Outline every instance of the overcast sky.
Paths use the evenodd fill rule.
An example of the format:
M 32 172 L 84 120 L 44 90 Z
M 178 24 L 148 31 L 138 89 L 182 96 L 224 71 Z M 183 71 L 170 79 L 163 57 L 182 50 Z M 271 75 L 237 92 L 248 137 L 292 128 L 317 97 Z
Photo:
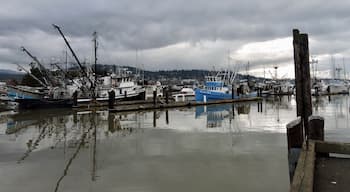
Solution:
M 91 62 L 92 56 L 92 33 L 96 30 L 99 36 L 98 58 L 100 63 L 143 67 L 148 70 L 173 69 L 204 69 L 237 68 L 245 72 L 249 61 L 249 73 L 262 76 L 265 67 L 266 77 L 270 77 L 270 72 L 274 73 L 272 66 L 278 66 L 278 76 L 294 77 L 293 64 L 292 29 L 297 27 L 301 31 L 309 34 L 310 53 L 319 61 L 317 65 L 320 76 L 332 76 L 333 65 L 329 62 L 332 54 L 335 59 L 336 66 L 343 68 L 343 57 L 346 65 L 350 62 L 348 43 L 350 39 L 350 1 L 318 1 L 314 0 L 302 1 L 221 0 L 217 1 L 201 0 L 144 0 L 140 1 L 132 0 L 101 0 L 97 1 L 83 0 L 61 0 L 57 1 L 39 0 L 15 0 L 7 1 L 1 0 L 0 15 L 0 69 L 16 69 L 14 62 L 27 66 L 32 60 L 20 50 L 21 45 L 25 47 L 41 60 L 48 64 L 52 61 L 64 60 L 65 43 L 51 24 L 55 23 L 61 27 L 81 61 Z

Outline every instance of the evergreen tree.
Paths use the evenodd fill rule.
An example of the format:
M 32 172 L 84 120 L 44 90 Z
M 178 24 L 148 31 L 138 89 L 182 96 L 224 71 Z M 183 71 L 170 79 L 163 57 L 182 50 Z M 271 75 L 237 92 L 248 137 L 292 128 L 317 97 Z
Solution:
M 21 83 L 23 85 L 34 87 L 41 87 L 42 85 L 36 80 L 34 78 L 28 74 L 27 74 L 23 76 Z M 38 78 L 40 81 L 44 82 L 42 73 L 40 71 L 38 68 L 33 68 L 33 66 L 30 70 L 31 74 Z

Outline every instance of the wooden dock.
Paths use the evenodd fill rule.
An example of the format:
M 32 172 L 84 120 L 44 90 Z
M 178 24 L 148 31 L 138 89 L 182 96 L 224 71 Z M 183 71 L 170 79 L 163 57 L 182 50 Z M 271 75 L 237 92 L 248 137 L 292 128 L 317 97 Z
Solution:
M 334 192 L 349 191 L 350 183 L 349 184 L 350 172 L 350 158 L 346 158 L 345 154 L 346 155 L 350 155 L 350 144 L 348 143 L 329 142 L 310 140 L 308 144 L 304 143 L 297 165 L 291 186 L 290 191 L 293 192 L 311 192 L 315 191 L 320 192 Z
M 190 107 L 206 105 L 224 104 L 229 103 L 245 102 L 258 101 L 262 99 L 263 98 L 258 97 L 254 97 L 252 98 L 243 98 L 237 99 L 221 100 L 205 102 L 197 102 L 193 101 L 189 102 L 175 102 L 167 104 L 165 103 L 155 103 L 157 104 L 152 103 L 136 104 L 122 105 L 118 105 L 114 106 L 114 108 L 108 110 L 111 112 L 115 112 L 136 111 L 149 110 L 162 109 L 177 108 L 186 107 Z
M 94 102 L 83 104 L 79 104 L 78 106 L 74 106 L 73 109 L 76 110 L 97 109 L 104 110 L 108 110 L 111 112 L 116 112 L 137 111 L 148 110 L 163 109 L 174 108 L 187 107 L 191 107 L 205 105 L 223 104 L 230 103 L 244 102 L 259 101 L 263 99 L 260 97 L 252 97 L 250 98 L 231 99 L 225 100 L 220 100 L 204 102 L 188 101 L 190 102 L 169 102 L 168 104 L 162 101 L 158 100 L 155 102 L 151 100 L 124 101 L 120 102 L 116 102 L 113 106 L 109 106 L 106 102 L 102 103 Z

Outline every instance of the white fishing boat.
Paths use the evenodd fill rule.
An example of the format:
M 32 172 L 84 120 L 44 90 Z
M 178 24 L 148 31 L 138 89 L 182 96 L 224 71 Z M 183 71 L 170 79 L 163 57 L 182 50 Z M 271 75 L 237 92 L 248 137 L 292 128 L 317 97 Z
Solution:
M 316 96 L 328 94 L 327 88 L 329 87 L 325 84 L 325 82 L 321 80 L 318 80 L 316 81 L 312 84 L 311 93 L 312 95 Z
M 125 69 L 121 69 L 118 73 L 113 73 L 107 76 L 101 77 L 97 80 L 98 83 L 96 87 L 96 96 L 95 100 L 101 102 L 107 102 L 109 99 L 109 92 L 114 91 L 116 100 L 145 100 L 145 88 L 142 86 L 137 84 L 135 77 L 131 72 Z M 78 103 L 90 102 L 94 99 L 91 97 L 78 97 Z
M 328 83 L 327 90 L 328 94 L 347 94 L 349 93 L 349 89 L 348 88 L 343 81 L 332 81 L 329 85 Z
M 176 103 L 177 102 L 194 101 L 195 101 L 195 91 L 191 88 L 182 88 L 180 92 L 172 95 L 172 96 Z

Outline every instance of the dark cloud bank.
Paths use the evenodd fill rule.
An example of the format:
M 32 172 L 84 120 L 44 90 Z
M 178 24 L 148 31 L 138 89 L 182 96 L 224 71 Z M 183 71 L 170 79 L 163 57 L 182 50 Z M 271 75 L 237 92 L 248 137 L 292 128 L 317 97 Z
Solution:
M 136 50 L 138 50 L 138 65 L 142 65 L 149 70 L 166 69 L 211 69 L 213 65 L 223 67 L 227 66 L 228 49 L 233 57 L 232 64 L 237 57 L 245 62 L 250 59 L 252 68 L 258 68 L 264 65 L 292 65 L 292 53 L 276 57 L 261 58 L 252 58 L 254 53 L 243 56 L 236 54 L 244 45 L 271 41 L 291 37 L 292 29 L 297 27 L 303 32 L 309 33 L 311 53 L 319 57 L 321 70 L 330 68 L 327 56 L 332 54 L 339 58 L 348 57 L 349 50 L 347 43 L 350 39 L 350 32 L 349 28 L 350 14 L 348 10 L 350 2 L 342 1 L 262 1 L 256 0 L 240 1 L 236 0 L 207 1 L 196 0 L 190 1 L 154 0 L 132 1 L 127 0 L 109 1 L 88 1 L 84 0 L 72 1 L 65 0 L 55 1 L 39 0 L 27 1 L 14 0 L 3 1 L 0 10 L 0 68 L 13 68 L 13 63 L 27 64 L 31 60 L 20 51 L 19 46 L 25 46 L 40 58 L 48 62 L 62 57 L 65 46 L 63 41 L 51 24 L 55 23 L 61 26 L 81 60 L 90 60 L 92 56 L 92 33 L 96 30 L 99 34 L 99 54 L 100 62 L 108 64 L 129 65 L 135 66 L 136 60 Z M 292 44 L 275 46 L 289 46 L 292 50 Z M 260 47 L 260 54 L 265 52 Z

